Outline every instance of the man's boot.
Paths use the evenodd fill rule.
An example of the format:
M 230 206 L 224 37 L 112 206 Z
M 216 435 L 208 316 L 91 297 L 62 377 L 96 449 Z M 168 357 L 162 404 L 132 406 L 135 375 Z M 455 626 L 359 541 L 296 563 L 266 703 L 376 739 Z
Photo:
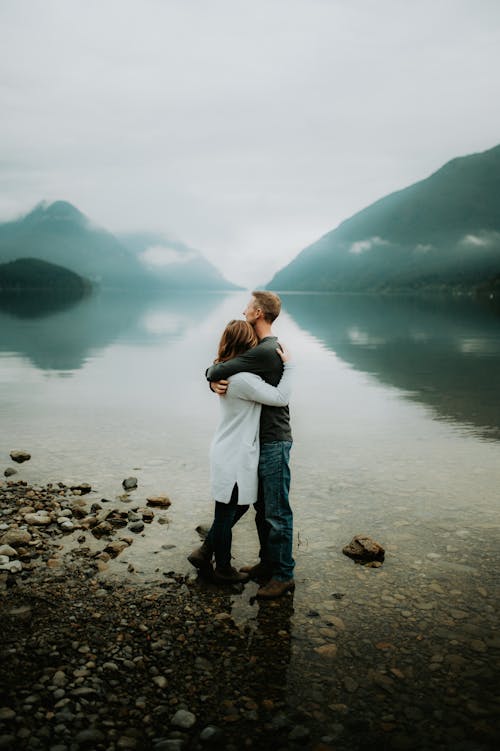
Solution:
M 272 571 L 271 567 L 268 563 L 264 561 L 260 561 L 258 564 L 252 565 L 244 566 L 240 568 L 240 572 L 248 574 L 249 578 L 260 583 L 268 582 L 272 575 Z
M 244 583 L 249 580 L 248 574 L 239 572 L 232 566 L 229 565 L 224 567 L 216 567 L 213 575 L 214 581 L 225 584 Z
M 273 578 L 269 582 L 258 589 L 256 595 L 258 598 L 269 599 L 279 598 L 287 592 L 292 592 L 295 588 L 295 583 L 293 579 L 282 581 Z

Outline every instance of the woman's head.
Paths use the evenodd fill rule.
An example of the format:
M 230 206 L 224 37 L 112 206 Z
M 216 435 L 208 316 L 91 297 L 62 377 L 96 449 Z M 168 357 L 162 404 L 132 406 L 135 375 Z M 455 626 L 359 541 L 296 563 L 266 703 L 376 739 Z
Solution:
M 250 324 L 243 320 L 231 320 L 227 325 L 222 335 L 219 345 L 217 358 L 216 362 L 223 362 L 245 352 L 256 345 L 258 340 L 253 328 Z

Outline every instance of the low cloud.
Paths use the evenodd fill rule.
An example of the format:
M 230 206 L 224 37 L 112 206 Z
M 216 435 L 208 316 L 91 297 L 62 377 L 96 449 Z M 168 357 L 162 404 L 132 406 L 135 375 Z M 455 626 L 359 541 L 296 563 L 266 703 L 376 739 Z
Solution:
M 416 253 L 423 254 L 427 253 L 434 249 L 432 244 L 417 244 L 414 249 Z
M 485 248 L 500 244 L 500 233 L 488 231 L 484 231 L 479 234 L 470 234 L 466 235 L 461 239 L 460 244 L 464 246 L 473 248 L 478 247 Z
M 381 246 L 390 244 L 388 242 L 377 236 L 364 240 L 352 243 L 349 249 L 349 253 L 356 254 L 360 254 L 371 250 L 375 247 Z
M 161 245 L 155 245 L 149 247 L 141 254 L 140 259 L 147 265 L 158 267 L 163 267 L 173 265 L 186 264 L 196 259 L 197 255 L 194 251 L 181 251 Z

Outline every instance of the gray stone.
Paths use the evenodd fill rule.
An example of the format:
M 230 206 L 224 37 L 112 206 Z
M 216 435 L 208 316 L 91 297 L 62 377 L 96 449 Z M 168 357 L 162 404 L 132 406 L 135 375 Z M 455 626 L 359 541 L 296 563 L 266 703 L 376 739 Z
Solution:
M 88 728 L 81 731 L 76 735 L 75 740 L 79 744 L 86 745 L 90 747 L 94 744 L 99 743 L 105 741 L 105 737 L 103 733 L 96 728 Z
M 196 716 L 189 711 L 185 710 L 178 710 L 171 719 L 171 723 L 173 726 L 178 727 L 185 729 L 189 729 L 195 725 L 196 721 Z
M 23 570 L 22 564 L 19 560 L 15 560 L 4 564 L 0 565 L 0 571 L 6 571 L 10 573 L 18 573 Z
M 181 751 L 184 745 L 184 741 L 181 739 L 163 739 L 156 743 L 153 747 L 154 751 Z
M 4 475 L 5 477 L 9 477 L 14 475 L 17 474 L 17 470 L 11 467 L 10 467 L 6 469 L 5 468 Z
M 200 734 L 200 740 L 204 743 L 209 743 L 217 741 L 222 737 L 223 733 L 221 729 L 216 726 L 210 725 L 204 728 Z
M 123 480 L 122 485 L 125 490 L 131 490 L 137 488 L 138 482 L 137 478 L 135 477 L 130 477 Z
M 288 739 L 291 741 L 298 741 L 305 740 L 309 737 L 310 733 L 309 729 L 301 725 L 297 725 L 292 729 L 288 735 Z

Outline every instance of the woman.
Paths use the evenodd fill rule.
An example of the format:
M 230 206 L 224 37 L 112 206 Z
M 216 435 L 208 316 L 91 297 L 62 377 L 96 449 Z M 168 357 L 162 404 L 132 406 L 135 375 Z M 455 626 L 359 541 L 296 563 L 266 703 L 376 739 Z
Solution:
M 230 378 L 226 395 L 220 398 L 221 417 L 212 442 L 210 453 L 211 475 L 211 490 L 215 503 L 214 521 L 203 545 L 192 552 L 188 559 L 202 573 L 212 573 L 211 557 L 214 553 L 216 566 L 212 576 L 217 582 L 228 583 L 248 581 L 248 575 L 238 572 L 231 564 L 232 527 L 257 499 L 259 448 L 259 430 L 261 405 L 284 406 L 288 404 L 290 393 L 290 373 L 291 367 L 287 350 L 278 347 L 277 352 L 284 364 L 284 372 L 279 384 L 274 388 L 257 375 L 245 372 L 237 373 Z M 216 362 L 223 362 L 244 353 L 259 342 L 251 325 L 244 320 L 232 320 L 226 327 L 220 340 Z

